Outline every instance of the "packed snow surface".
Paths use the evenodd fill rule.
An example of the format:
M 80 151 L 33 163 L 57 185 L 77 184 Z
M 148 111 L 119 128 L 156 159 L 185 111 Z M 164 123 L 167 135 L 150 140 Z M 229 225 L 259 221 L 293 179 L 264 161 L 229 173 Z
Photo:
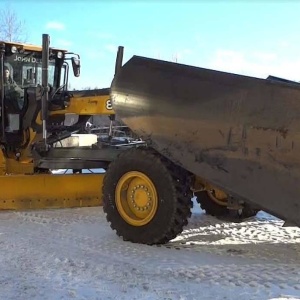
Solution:
M 207 215 L 194 203 L 193 215 L 183 233 L 165 246 L 149 246 L 125 242 L 110 229 L 101 207 L 93 208 L 46 210 L 0 213 L 0 299 L 52 299 L 179 299 L 226 299 L 230 300 L 241 299 L 277 300 L 290 299 L 300 299 L 300 229 L 293 227 L 282 227 L 283 222 L 261 211 L 255 218 L 239 223 L 221 221 Z

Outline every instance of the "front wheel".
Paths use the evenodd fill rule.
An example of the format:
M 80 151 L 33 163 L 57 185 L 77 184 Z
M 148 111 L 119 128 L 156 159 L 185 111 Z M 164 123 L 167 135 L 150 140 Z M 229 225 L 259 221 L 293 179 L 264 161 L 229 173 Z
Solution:
M 188 219 L 191 215 L 192 199 L 192 194 L 190 188 L 190 177 L 188 173 L 151 149 L 138 148 L 125 151 L 113 162 L 109 166 L 104 179 L 103 186 L 103 208 L 108 221 L 117 234 L 125 240 L 137 243 L 150 244 L 163 244 L 174 238 L 182 232 L 184 226 L 188 223 Z

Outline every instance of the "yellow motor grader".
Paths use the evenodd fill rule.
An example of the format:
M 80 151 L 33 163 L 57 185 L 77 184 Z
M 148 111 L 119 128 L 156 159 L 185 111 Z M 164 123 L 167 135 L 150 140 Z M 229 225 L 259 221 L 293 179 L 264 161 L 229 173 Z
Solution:
M 31 209 L 94 206 L 102 205 L 108 221 L 119 236 L 128 241 L 149 244 L 165 243 L 176 237 L 187 223 L 191 213 L 193 195 L 207 213 L 219 217 L 237 220 L 253 216 L 262 209 L 294 225 L 299 225 L 299 163 L 300 93 L 299 84 L 273 77 L 264 80 L 141 57 L 135 55 L 123 65 L 123 47 L 119 47 L 116 60 L 115 73 L 111 86 L 107 89 L 68 91 L 69 68 L 71 64 L 75 78 L 80 75 L 80 56 L 65 50 L 50 47 L 50 37 L 44 33 L 41 47 L 0 41 L 0 86 L 1 90 L 0 163 L 0 209 Z M 78 135 L 88 135 L 84 130 L 86 122 L 94 115 L 107 115 L 111 121 L 107 136 L 101 136 L 88 145 L 70 144 L 64 141 Z M 115 113 L 138 139 L 116 138 L 113 134 L 113 122 Z M 55 169 L 68 169 L 73 171 L 69 174 L 55 174 Z M 104 172 L 85 174 L 83 170 L 100 170 Z
M 101 205 L 101 187 L 103 176 L 96 174 L 83 174 L 77 171 L 85 168 L 92 169 L 105 167 L 115 154 L 113 149 L 106 155 L 107 150 L 103 145 L 101 153 L 94 150 L 90 156 L 91 147 L 82 147 L 76 151 L 69 147 L 60 147 L 69 144 L 63 142 L 76 133 L 84 130 L 86 123 L 91 116 L 99 114 L 109 116 L 113 115 L 108 89 L 77 91 L 68 91 L 69 68 L 72 64 L 74 76 L 78 77 L 80 73 L 80 56 L 61 49 L 50 48 L 50 39 L 49 35 L 43 35 L 43 46 L 38 46 L 8 42 L 0 42 L 0 53 L 1 57 L 0 66 L 1 77 L 0 84 L 1 92 L 0 161 L 0 209 L 24 209 L 88 206 Z M 75 170 L 71 176 L 64 174 L 54 176 L 52 170 L 60 168 Z

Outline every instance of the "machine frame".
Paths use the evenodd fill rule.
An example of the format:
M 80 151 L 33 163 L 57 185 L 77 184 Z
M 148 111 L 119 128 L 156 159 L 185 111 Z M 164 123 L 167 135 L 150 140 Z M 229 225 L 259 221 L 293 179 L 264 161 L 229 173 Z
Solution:
M 101 115 L 111 117 L 110 126 L 113 127 L 114 112 L 112 108 L 108 89 L 68 91 L 69 65 L 67 61 L 71 61 L 75 78 L 80 76 L 80 56 L 62 49 L 50 48 L 50 35 L 44 34 L 41 46 L 8 42 L 0 42 L 0 79 L 1 97 L 0 106 L 1 112 L 0 149 L 0 210 L 15 209 L 57 208 L 91 206 L 98 206 L 102 204 L 101 197 L 101 188 L 105 171 L 111 161 L 123 150 L 136 144 L 112 143 L 113 137 L 109 135 L 105 142 L 99 142 L 95 145 L 82 147 L 55 147 L 54 145 L 83 130 L 86 121 L 93 115 Z M 23 70 L 26 65 L 27 73 L 21 71 L 22 82 L 28 79 L 32 83 L 21 87 L 24 91 L 24 108 L 13 111 L 9 109 L 4 80 L 4 66 L 11 61 L 15 62 L 14 67 Z M 19 127 L 11 132 L 6 131 L 9 115 L 17 117 L 19 121 Z M 69 126 L 64 125 L 68 116 L 78 116 L 78 122 Z M 72 173 L 64 174 L 52 174 L 54 169 L 70 169 Z M 81 169 L 92 169 L 91 173 L 83 174 Z M 53 75 L 50 86 L 49 81 L 50 67 Z M 103 170 L 99 174 L 99 168 Z M 35 80 L 38 75 L 39 81 Z

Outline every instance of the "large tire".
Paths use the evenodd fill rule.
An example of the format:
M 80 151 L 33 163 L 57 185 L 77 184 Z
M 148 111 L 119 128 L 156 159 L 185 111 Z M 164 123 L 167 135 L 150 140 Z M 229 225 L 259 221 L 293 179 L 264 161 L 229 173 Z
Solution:
M 226 205 L 221 205 L 212 200 L 212 198 L 207 194 L 210 193 L 206 191 L 196 192 L 195 194 L 197 198 L 197 201 L 200 205 L 201 209 L 205 211 L 207 215 L 215 216 L 216 217 L 220 219 L 226 219 L 235 222 L 240 222 L 248 218 L 253 217 L 257 214 L 259 210 L 251 208 L 250 206 L 246 205 L 242 208 L 240 210 L 236 210 L 228 209 Z
M 192 201 L 192 193 L 190 189 L 190 176 L 186 171 L 176 166 L 168 160 L 153 150 L 144 148 L 136 148 L 127 150 L 120 154 L 118 158 L 109 165 L 103 183 L 103 208 L 112 229 L 116 230 L 117 235 L 122 237 L 126 241 L 151 245 L 156 244 L 163 244 L 173 239 L 182 232 L 184 226 L 188 224 L 188 219 L 191 215 Z M 147 204 L 147 199 L 151 199 Z
M 227 207 L 222 205 L 218 204 L 212 200 L 209 196 L 207 191 L 196 192 L 195 194 L 197 202 L 200 204 L 201 209 L 205 211 L 207 213 L 206 214 L 218 217 L 224 216 L 228 214 L 228 210 Z

